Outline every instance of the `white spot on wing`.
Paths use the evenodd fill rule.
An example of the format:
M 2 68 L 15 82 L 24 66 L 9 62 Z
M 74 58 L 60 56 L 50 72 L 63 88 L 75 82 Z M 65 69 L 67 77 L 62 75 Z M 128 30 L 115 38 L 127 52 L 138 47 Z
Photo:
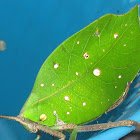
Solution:
M 66 96 L 63 98 L 67 101 L 69 101 L 70 100 L 69 96 Z
M 43 87 L 45 85 L 43 83 L 39 86 Z
M 121 76 L 120 74 L 118 77 L 119 79 L 123 77 Z
M 89 58 L 89 54 L 86 52 L 87 53 L 83 53 L 85 54 L 83 55 L 85 59 L 88 59 Z
M 54 83 L 51 85 L 54 86 Z
M 101 72 L 100 69 L 96 68 L 98 69 L 94 69 L 93 74 L 96 76 L 100 76 Z
M 54 63 L 54 67 L 56 70 L 59 66 L 59 64 L 57 62 L 55 65 Z
M 77 73 L 76 71 L 76 75 L 79 75 L 78 71 Z
M 77 41 L 77 44 L 80 44 L 80 41 Z
M 116 32 L 114 35 L 115 40 L 117 37 L 118 39 L 118 34 Z
M 56 110 L 55 111 L 54 109 L 53 114 L 56 115 Z
M 83 106 L 86 106 L 86 102 L 83 102 Z
M 69 113 L 71 112 L 67 112 L 67 115 L 71 114 Z

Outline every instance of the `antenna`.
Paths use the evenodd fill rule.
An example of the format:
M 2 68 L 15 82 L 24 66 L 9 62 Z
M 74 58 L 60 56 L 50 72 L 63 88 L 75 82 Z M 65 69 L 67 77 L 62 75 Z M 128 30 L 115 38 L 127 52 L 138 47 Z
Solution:
M 18 117 L 10 116 L 6 116 L 0 115 L 0 118 L 11 120 L 13 120 L 20 123 L 21 124 L 26 125 L 27 123 L 25 121 Z

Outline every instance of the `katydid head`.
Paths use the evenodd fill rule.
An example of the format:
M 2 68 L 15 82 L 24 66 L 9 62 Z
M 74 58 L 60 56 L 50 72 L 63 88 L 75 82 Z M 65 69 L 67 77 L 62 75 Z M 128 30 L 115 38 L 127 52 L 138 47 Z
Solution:
M 0 115 L 0 118 L 11 120 L 13 120 L 20 123 L 26 130 L 32 133 L 37 133 L 38 132 L 37 123 L 23 117 L 19 116 L 15 117 L 11 116 L 4 116 Z
M 25 118 L 21 115 L 16 116 L 18 117 L 8 116 L 4 116 L 0 115 L 0 118 L 11 120 L 13 120 L 20 123 L 26 130 L 32 133 L 36 133 L 37 135 L 37 139 L 39 140 L 40 136 L 40 130 L 50 134 L 51 135 L 61 138 L 65 139 L 65 135 L 62 133 L 58 131 L 57 132 L 58 127 L 55 128 L 55 127 L 52 129 L 47 126 L 45 126 L 37 122 L 35 122 L 26 118 Z

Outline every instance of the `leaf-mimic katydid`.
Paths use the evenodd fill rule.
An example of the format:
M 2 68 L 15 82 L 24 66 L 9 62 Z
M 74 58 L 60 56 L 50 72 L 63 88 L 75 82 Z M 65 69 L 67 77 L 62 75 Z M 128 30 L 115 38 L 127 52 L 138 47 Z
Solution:
M 0 116 L 2 118 L 14 120 L 20 123 L 29 131 L 33 133 L 37 133 L 37 140 L 40 138 L 40 130 L 60 138 L 64 140 L 66 136 L 61 132 L 64 130 L 73 130 L 70 139 L 75 139 L 77 132 L 84 132 L 111 128 L 121 126 L 135 126 L 140 127 L 140 123 L 131 120 L 127 120 L 116 122 L 111 122 L 102 124 L 88 125 L 81 125 L 97 118 L 103 114 L 117 107 L 122 102 L 126 95 L 132 82 L 138 73 L 140 66 L 140 31 L 138 13 L 138 5 L 129 12 L 123 15 L 118 15 L 108 14 L 95 21 L 69 38 L 57 47 L 54 51 L 46 60 L 42 66 L 37 76 L 32 92 L 24 105 L 20 113 L 17 117 L 5 116 Z

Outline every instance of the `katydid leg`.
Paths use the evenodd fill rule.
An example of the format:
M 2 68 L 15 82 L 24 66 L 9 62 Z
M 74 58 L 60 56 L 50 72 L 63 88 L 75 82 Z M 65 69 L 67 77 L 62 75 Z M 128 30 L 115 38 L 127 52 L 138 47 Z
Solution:
M 131 84 L 130 82 L 127 82 L 127 84 L 124 94 L 119 98 L 117 102 L 110 107 L 106 112 L 106 113 L 114 109 L 122 103 L 127 95 L 128 92 Z
M 35 140 L 39 140 L 41 136 L 41 134 L 39 130 L 36 134 L 37 134 L 37 136 Z

